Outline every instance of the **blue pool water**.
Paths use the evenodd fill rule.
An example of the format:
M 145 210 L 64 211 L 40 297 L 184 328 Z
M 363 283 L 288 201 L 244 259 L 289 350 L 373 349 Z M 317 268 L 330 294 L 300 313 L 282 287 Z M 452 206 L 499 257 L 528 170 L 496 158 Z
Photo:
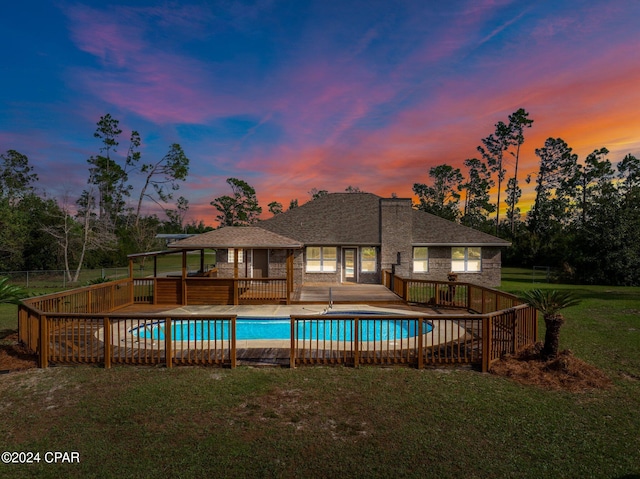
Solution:
M 236 318 L 236 340 L 290 340 L 291 330 L 290 318 L 259 319 L 255 318 Z M 360 341 L 399 340 L 417 336 L 418 325 L 416 320 L 359 319 Z M 228 339 L 230 321 L 182 320 L 174 320 L 172 324 L 172 337 L 174 341 Z M 351 341 L 353 336 L 353 321 L 350 319 L 299 321 L 297 325 L 299 338 L 313 340 L 342 340 Z M 131 333 L 137 337 L 158 340 L 165 340 L 165 321 L 159 321 L 132 329 Z M 422 335 L 432 331 L 433 326 L 425 320 Z

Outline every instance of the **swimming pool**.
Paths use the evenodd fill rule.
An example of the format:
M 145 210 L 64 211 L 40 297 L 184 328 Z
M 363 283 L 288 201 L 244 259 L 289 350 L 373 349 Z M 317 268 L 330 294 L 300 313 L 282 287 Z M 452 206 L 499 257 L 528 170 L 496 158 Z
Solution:
M 359 337 L 361 341 L 398 340 L 418 336 L 418 321 L 413 319 L 378 319 L 366 318 L 359 320 Z M 291 340 L 291 322 L 288 318 L 236 318 L 236 340 Z M 298 338 L 306 340 L 324 340 L 353 341 L 354 319 L 328 319 L 300 320 L 296 323 Z M 172 320 L 171 331 L 173 341 L 181 341 L 228 340 L 229 336 L 230 321 L 195 320 Z M 165 340 L 165 321 L 161 320 L 131 328 L 130 333 L 139 339 Z M 425 321 L 422 328 L 422 335 L 431 332 L 433 328 L 432 324 Z

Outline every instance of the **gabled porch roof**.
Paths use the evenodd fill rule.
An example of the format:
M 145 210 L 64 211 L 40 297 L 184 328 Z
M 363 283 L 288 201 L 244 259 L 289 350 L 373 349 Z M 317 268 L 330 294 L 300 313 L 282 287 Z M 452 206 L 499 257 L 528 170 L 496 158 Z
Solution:
M 169 248 L 176 249 L 199 249 L 203 248 L 212 249 L 223 248 L 266 249 L 300 249 L 304 245 L 298 241 L 264 229 L 259 227 L 244 226 L 242 227 L 225 227 L 178 241 L 169 245 Z

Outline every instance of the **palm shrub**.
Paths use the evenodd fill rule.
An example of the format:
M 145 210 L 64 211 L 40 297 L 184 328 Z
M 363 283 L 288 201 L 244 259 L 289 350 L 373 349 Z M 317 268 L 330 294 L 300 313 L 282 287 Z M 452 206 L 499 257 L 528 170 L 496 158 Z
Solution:
M 545 322 L 546 329 L 543 350 L 542 348 L 541 355 L 543 359 L 552 359 L 557 356 L 559 347 L 559 337 L 560 329 L 565 320 L 564 316 L 558 312 L 561 310 L 579 304 L 579 301 L 570 291 L 533 289 L 522 293 L 521 298 L 541 313 Z
M 28 295 L 25 290 L 17 286 L 9 284 L 9 277 L 2 277 L 0 280 L 0 304 L 16 304 L 20 303 L 21 299 L 26 297 Z

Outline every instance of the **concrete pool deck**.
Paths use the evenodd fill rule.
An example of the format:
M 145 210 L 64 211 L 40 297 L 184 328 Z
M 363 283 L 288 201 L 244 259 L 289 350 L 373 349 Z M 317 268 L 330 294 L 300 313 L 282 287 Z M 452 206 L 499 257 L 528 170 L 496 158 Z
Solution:
M 363 304 L 335 304 L 332 308 L 319 304 L 296 304 L 292 305 L 230 305 L 228 306 L 220 305 L 184 306 L 167 311 L 168 314 L 191 314 L 195 315 L 216 314 L 234 314 L 240 317 L 261 318 L 288 317 L 292 315 L 309 315 L 322 314 L 328 311 L 337 314 L 343 311 L 348 312 L 358 311 L 359 312 L 383 312 L 391 314 L 421 314 L 421 312 L 414 310 L 400 308 L 393 305 L 388 307 L 374 306 Z M 423 314 L 429 314 L 425 309 Z

